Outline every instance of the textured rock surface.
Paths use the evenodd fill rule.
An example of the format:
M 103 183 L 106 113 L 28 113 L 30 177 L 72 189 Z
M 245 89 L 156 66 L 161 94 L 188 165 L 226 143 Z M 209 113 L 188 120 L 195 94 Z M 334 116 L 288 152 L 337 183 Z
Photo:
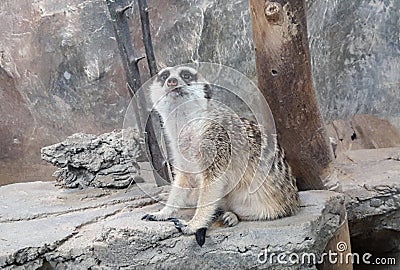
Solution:
M 313 71 L 317 95 L 323 115 L 328 119 L 347 118 L 355 114 L 374 114 L 386 118 L 400 115 L 399 97 L 400 76 L 400 50 L 399 29 L 400 19 L 399 15 L 400 7 L 400 2 L 396 0 L 377 1 L 373 0 L 356 0 L 352 1 L 340 0 L 327 1 L 307 0 L 307 13 Z
M 43 159 L 60 168 L 54 174 L 58 182 L 65 187 L 73 188 L 78 187 L 98 187 L 119 188 L 128 187 L 130 183 L 140 175 L 140 169 L 137 160 L 140 154 L 140 145 L 137 132 L 131 129 L 125 129 L 119 132 L 115 131 L 97 136 L 90 134 L 78 133 L 69 137 L 64 141 L 41 149 L 41 155 Z
M 341 180 L 343 191 L 347 196 L 347 204 L 349 221 L 358 221 L 373 216 L 381 217 L 383 215 L 387 215 L 389 219 L 385 222 L 377 223 L 377 230 L 385 228 L 400 231 L 400 219 L 398 218 L 400 213 L 400 148 L 386 148 L 388 149 L 362 150 L 349 151 L 344 153 L 348 160 L 337 164 L 339 171 L 339 178 Z M 351 230 L 353 235 L 357 235 L 363 232 L 364 227 L 362 222 L 355 224 L 361 227 L 355 227 Z
M 37 177 L 37 173 L 42 173 L 43 178 L 51 179 L 47 172 L 28 170 L 22 176 L 18 166 L 12 166 L 12 162 L 25 163 L 40 163 L 40 147 L 61 141 L 67 136 L 77 132 L 96 133 L 105 132 L 122 127 L 124 109 L 129 101 L 122 70 L 119 60 L 115 42 L 112 37 L 112 27 L 107 18 L 104 1 L 99 0 L 89 1 L 72 0 L 62 1 L 51 1 L 43 0 L 35 1 L 21 0 L 15 1 L 5 0 L 0 2 L 0 15 L 2 22 L 0 26 L 0 99 L 2 104 L 7 102 L 7 106 L 0 106 L 0 114 L 7 116 L 0 119 L 1 162 L 5 163 L 0 174 L 23 178 Z M 13 87 L 3 86 L 5 81 Z M 0 184 L 9 180 L 1 178 Z
M 369 252 L 377 256 L 382 255 L 391 257 L 396 256 L 398 261 L 400 260 L 400 148 L 389 148 L 385 149 L 363 150 L 348 151 L 343 154 L 343 158 L 337 166 L 343 190 L 346 196 L 346 206 L 348 214 L 350 232 L 352 237 L 352 246 L 353 250 L 361 253 L 365 252 Z
M 261 264 L 256 260 L 266 247 L 270 253 L 291 252 L 298 254 L 309 252 L 322 253 L 327 242 L 340 224 L 344 212 L 343 197 L 336 193 L 325 191 L 310 191 L 301 193 L 303 206 L 297 215 L 269 222 L 242 222 L 237 227 L 229 228 L 214 227 L 207 232 L 206 243 L 201 249 L 196 243 L 194 237 L 180 235 L 170 222 L 147 222 L 140 219 L 143 214 L 160 208 L 155 199 L 165 198 L 167 188 L 153 188 L 152 183 L 135 186 L 127 192 L 96 189 L 76 190 L 65 190 L 54 187 L 54 183 L 44 182 L 17 184 L 0 187 L 0 198 L 2 202 L 0 209 L 0 230 L 2 234 L 0 241 L 0 267 L 7 269 L 37 269 L 41 266 L 52 267 L 59 269 L 124 269 L 153 269 L 157 268 L 192 269 L 215 269 L 224 266 L 231 269 L 268 268 L 271 264 Z M 299 265 L 280 265 L 275 262 L 276 269 L 299 269 Z M 307 268 L 308 269 L 316 269 L 314 265 Z
M 41 267 L 49 269 L 116 269 L 118 265 L 123 269 L 149 269 L 171 267 L 189 269 L 211 269 L 220 268 L 222 264 L 231 269 L 264 268 L 272 267 L 269 263 L 261 264 L 256 260 L 266 247 L 269 254 L 292 251 L 299 255 L 305 252 L 322 253 L 328 240 L 339 226 L 344 213 L 344 200 L 346 205 L 352 239 L 352 251 L 361 253 L 368 252 L 375 256 L 392 257 L 399 259 L 400 227 L 400 148 L 361 150 L 344 152 L 347 158 L 336 165 L 346 198 L 336 193 L 325 191 L 315 191 L 301 192 L 302 206 L 301 211 L 296 216 L 268 222 L 242 222 L 237 227 L 229 228 L 214 227 L 208 231 L 204 248 L 198 247 L 193 237 L 181 236 L 170 222 L 147 222 L 139 220 L 143 214 L 160 209 L 161 205 L 155 203 L 160 199 L 166 199 L 168 187 L 154 188 L 154 183 L 137 184 L 126 192 L 122 190 L 107 190 L 90 188 L 83 190 L 68 190 L 56 188 L 53 183 L 41 182 L 9 185 L 0 188 L 0 232 L 0 268 L 9 269 L 37 269 Z M 275 264 L 275 269 L 291 269 L 288 265 Z M 302 266 L 306 269 L 315 269 L 314 266 Z M 298 269 L 299 265 L 291 265 L 292 269 Z

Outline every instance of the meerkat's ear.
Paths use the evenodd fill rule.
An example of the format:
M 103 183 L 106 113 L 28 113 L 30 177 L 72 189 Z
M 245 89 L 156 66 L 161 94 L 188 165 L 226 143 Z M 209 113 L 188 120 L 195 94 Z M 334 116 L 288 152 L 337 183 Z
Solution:
M 161 72 L 162 71 L 168 67 L 166 64 L 162 63 L 160 64 L 158 64 L 157 67 L 157 74 L 160 74 Z
M 211 99 L 212 95 L 212 90 L 210 85 L 209 84 L 205 84 L 204 87 L 205 98 L 207 99 Z

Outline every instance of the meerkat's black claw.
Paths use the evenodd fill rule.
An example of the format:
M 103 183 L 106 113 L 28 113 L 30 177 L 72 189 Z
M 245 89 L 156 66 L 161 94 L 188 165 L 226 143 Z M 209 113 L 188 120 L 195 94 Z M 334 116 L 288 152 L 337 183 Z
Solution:
M 155 216 L 150 214 L 148 214 L 144 215 L 141 219 L 143 220 L 150 221 L 156 221 L 156 217 Z
M 201 248 L 204 245 L 205 241 L 205 239 L 207 228 L 201 228 L 197 230 L 195 234 L 196 241 Z
M 182 224 L 180 220 L 178 219 L 173 220 L 171 221 L 174 222 L 175 227 L 179 230 L 178 231 L 182 232 L 182 228 L 186 227 L 186 225 Z

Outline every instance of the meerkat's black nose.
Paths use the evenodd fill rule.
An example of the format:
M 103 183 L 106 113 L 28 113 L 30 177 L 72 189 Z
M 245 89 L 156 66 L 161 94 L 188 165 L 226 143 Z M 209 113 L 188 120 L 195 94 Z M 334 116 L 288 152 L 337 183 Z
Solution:
M 167 81 L 167 86 L 170 87 L 174 87 L 178 85 L 178 80 L 175 78 L 169 78 Z

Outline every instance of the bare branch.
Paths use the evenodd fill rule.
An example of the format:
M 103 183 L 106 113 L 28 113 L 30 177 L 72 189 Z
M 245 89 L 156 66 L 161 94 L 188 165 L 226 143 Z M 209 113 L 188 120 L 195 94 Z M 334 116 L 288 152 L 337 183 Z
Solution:
M 147 57 L 147 60 L 150 72 L 150 75 L 153 76 L 157 74 L 157 67 L 152 44 L 151 34 L 150 27 L 150 23 L 148 13 L 147 1 L 145 0 L 138 0 L 139 9 L 142 26 L 142 30 L 143 40 Z
M 122 8 L 118 8 L 116 9 L 117 15 L 118 13 L 121 17 L 129 8 L 130 10 L 133 6 L 133 1 L 132 3 Z
M 116 38 L 122 61 L 126 74 L 128 86 L 131 96 L 134 96 L 142 85 L 138 64 L 139 61 L 145 58 L 145 56 L 137 57 L 133 46 L 126 16 L 123 16 L 124 12 L 132 7 L 132 3 L 126 6 L 126 0 L 106 0 L 113 24 Z M 153 171 L 156 182 L 159 186 L 164 185 L 170 180 L 168 168 L 161 152 L 161 148 L 158 144 L 155 133 L 153 124 L 159 124 L 160 121 L 155 113 L 152 113 L 148 119 L 140 119 L 140 113 L 135 113 L 137 123 L 146 123 L 144 134 L 149 151 L 151 162 L 155 170 Z M 151 75 L 155 74 L 156 70 L 155 58 L 152 49 L 150 33 L 149 20 L 147 14 L 147 5 L 145 1 L 138 1 L 141 8 L 141 14 L 143 34 L 148 62 Z M 136 112 L 146 110 L 146 101 L 143 95 L 139 95 L 137 102 L 132 102 Z M 143 10 L 147 15 L 142 15 Z M 148 25 L 143 26 L 144 22 Z

